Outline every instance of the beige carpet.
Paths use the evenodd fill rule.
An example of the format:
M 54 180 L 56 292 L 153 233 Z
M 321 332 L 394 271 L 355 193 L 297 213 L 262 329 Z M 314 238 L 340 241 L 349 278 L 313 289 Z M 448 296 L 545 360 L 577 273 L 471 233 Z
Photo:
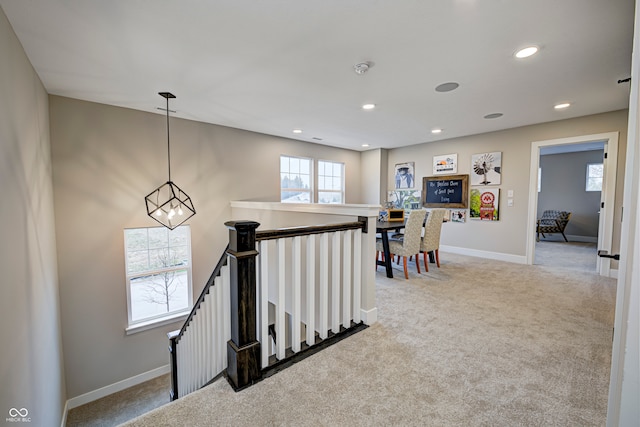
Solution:
M 527 426 L 601 426 L 605 424 L 616 281 L 563 267 L 528 266 L 442 253 L 442 268 L 418 275 L 413 269 L 407 282 L 398 267 L 395 279 L 386 279 L 382 267 L 377 274 L 379 320 L 377 324 L 239 393 L 235 393 L 223 380 L 129 422 L 125 426 L 311 425 Z

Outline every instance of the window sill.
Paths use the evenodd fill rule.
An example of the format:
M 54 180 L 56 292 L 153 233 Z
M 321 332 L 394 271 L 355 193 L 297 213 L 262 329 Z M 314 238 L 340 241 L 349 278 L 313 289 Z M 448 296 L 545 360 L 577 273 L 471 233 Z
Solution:
M 126 335 L 130 335 L 144 331 L 163 326 L 174 323 L 180 322 L 184 322 L 188 316 L 189 312 L 180 312 L 158 319 L 154 319 L 149 321 L 137 323 L 128 327 L 125 329 Z

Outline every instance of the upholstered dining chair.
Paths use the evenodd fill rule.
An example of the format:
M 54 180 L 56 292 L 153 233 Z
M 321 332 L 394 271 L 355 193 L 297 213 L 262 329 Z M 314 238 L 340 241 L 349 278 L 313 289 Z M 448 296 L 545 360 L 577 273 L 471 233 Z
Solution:
M 570 212 L 554 210 L 545 210 L 539 220 L 538 218 L 536 229 L 536 241 L 540 241 L 540 234 L 546 238 L 545 234 L 560 233 L 566 242 L 569 242 L 564 232 L 564 231 L 569 221 L 571 216 Z
M 402 237 L 389 239 L 389 247 L 391 256 L 395 255 L 403 257 L 404 276 L 408 280 L 407 259 L 415 254 L 417 270 L 420 274 L 419 257 L 422 228 L 426 214 L 426 210 L 421 209 L 419 210 L 412 210 L 407 220 Z M 382 239 L 377 239 L 376 244 L 376 260 L 379 253 L 383 251 Z
M 421 241 L 420 250 L 423 254 L 425 269 L 428 273 L 428 263 L 427 254 L 433 251 L 437 267 L 440 268 L 439 255 L 439 248 L 441 229 L 445 214 L 445 209 L 432 209 L 429 214 L 425 223 L 424 231 L 424 235 Z

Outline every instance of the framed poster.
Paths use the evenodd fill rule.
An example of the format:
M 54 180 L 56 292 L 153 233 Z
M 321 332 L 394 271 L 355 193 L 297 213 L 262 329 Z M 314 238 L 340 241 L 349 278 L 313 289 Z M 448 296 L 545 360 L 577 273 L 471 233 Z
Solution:
M 433 175 L 453 174 L 457 174 L 457 154 L 449 154 L 447 155 L 433 156 Z
M 471 158 L 471 186 L 488 185 L 497 185 L 501 184 L 501 152 L 493 152 L 491 153 L 474 154 Z
M 404 209 L 405 211 L 409 211 L 415 209 L 419 209 L 422 207 L 421 198 L 421 190 L 393 190 L 388 192 L 388 206 L 397 209 Z
M 415 184 L 414 180 L 415 174 L 415 162 L 407 162 L 403 163 L 395 164 L 395 189 L 409 189 L 414 188 Z
M 467 209 L 452 209 L 451 212 L 451 221 L 453 222 L 462 223 L 466 222 L 467 213 Z
M 435 176 L 423 178 L 422 200 L 422 206 L 428 208 L 468 208 L 468 175 L 449 175 L 447 176 Z
M 471 190 L 470 197 L 470 219 L 489 221 L 499 221 L 499 202 L 500 188 L 475 188 Z

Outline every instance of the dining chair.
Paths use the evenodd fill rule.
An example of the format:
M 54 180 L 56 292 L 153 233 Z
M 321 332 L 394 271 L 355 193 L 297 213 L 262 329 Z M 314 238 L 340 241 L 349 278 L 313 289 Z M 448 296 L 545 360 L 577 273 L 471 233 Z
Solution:
M 407 258 L 415 255 L 416 259 L 416 265 L 418 273 L 420 273 L 419 258 L 420 246 L 422 230 L 422 226 L 426 215 L 426 210 L 421 209 L 419 210 L 412 210 L 405 224 L 404 234 L 399 238 L 389 238 L 389 247 L 391 256 L 396 255 L 403 257 L 403 262 L 405 278 L 408 279 Z M 376 259 L 379 252 L 383 252 L 382 239 L 376 241 Z
M 440 268 L 439 255 L 439 248 L 441 229 L 445 214 L 446 209 L 432 209 L 429 214 L 425 223 L 424 234 L 421 241 L 420 251 L 422 252 L 426 271 L 428 272 L 428 263 L 427 254 L 433 251 L 437 267 Z

